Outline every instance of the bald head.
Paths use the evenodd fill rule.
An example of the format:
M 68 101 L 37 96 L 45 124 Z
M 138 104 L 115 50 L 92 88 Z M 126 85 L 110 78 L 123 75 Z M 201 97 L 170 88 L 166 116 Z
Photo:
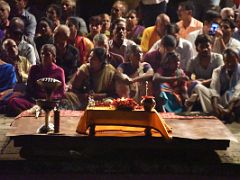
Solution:
M 166 26 L 170 24 L 170 20 L 169 16 L 163 13 L 157 16 L 155 24 L 156 30 L 159 36 L 161 37 L 165 35 L 166 27 Z

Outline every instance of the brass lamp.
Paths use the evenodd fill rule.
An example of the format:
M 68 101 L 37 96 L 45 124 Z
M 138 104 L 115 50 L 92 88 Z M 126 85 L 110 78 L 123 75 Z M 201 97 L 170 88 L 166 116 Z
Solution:
M 54 126 L 51 122 L 50 124 L 50 112 L 59 104 L 60 100 L 58 99 L 52 99 L 51 96 L 54 91 L 62 84 L 59 80 L 52 78 L 42 78 L 37 80 L 37 84 L 41 86 L 44 90 L 46 94 L 46 99 L 39 99 L 35 102 L 45 111 L 45 124 L 43 124 L 39 129 L 38 127 L 37 133 L 44 133 L 53 132 L 54 130 Z

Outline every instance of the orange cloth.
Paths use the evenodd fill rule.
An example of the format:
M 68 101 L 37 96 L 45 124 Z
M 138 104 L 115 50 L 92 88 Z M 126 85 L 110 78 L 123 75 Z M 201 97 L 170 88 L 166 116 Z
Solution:
M 190 25 L 186 28 L 183 26 L 183 22 L 182 20 L 178 22 L 177 21 L 177 25 L 178 25 L 180 29 L 179 33 L 180 37 L 186 39 L 186 37 L 187 37 L 189 33 L 202 28 L 203 27 L 203 23 L 194 18 L 192 18 L 191 21 Z
M 94 107 L 96 108 L 87 109 L 81 117 L 79 123 L 78 122 L 77 132 L 80 133 L 86 134 L 87 133 L 87 129 L 92 125 L 93 125 L 97 126 L 95 130 L 98 131 L 118 131 L 135 132 L 140 131 L 142 132 L 147 128 L 153 129 L 159 133 L 165 138 L 167 139 L 171 139 L 171 137 L 168 132 L 171 132 L 170 128 L 155 110 L 151 112 L 146 112 L 142 110 L 130 111 L 120 111 L 109 108 L 104 108 Z M 141 128 L 136 128 L 136 127 L 140 127 Z M 129 127 L 124 127 L 127 126 Z
M 151 47 L 152 47 L 154 43 L 158 41 L 160 38 L 160 37 L 157 32 L 156 30 L 156 26 L 153 26 L 149 27 L 144 30 L 141 42 L 141 48 L 144 53 L 148 52 Z

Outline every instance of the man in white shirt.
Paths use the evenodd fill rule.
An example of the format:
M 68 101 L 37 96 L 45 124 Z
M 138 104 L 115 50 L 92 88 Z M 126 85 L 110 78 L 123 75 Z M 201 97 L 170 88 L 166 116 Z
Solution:
M 175 50 L 180 56 L 180 66 L 184 71 L 186 70 L 187 62 L 191 59 L 193 58 L 193 51 L 192 53 L 193 48 L 191 44 L 191 43 L 184 39 L 180 37 L 179 36 L 178 31 L 179 33 L 179 27 L 175 24 L 169 24 L 171 25 L 167 25 L 166 29 L 166 33 L 175 37 L 177 41 L 177 45 Z M 161 43 L 161 39 L 155 43 L 149 51 L 150 52 L 154 51 L 155 50 L 159 49 Z
M 213 71 L 212 79 L 211 83 L 210 88 L 206 88 L 206 87 L 200 84 L 196 85 L 195 91 L 199 96 L 203 111 L 207 113 L 214 113 L 220 118 L 225 120 L 229 120 L 230 118 L 239 117 L 240 87 L 240 72 L 239 55 L 237 50 L 232 48 L 227 48 L 223 53 L 224 61 L 224 65 L 217 68 Z
M 240 41 L 236 40 L 237 39 L 232 38 L 232 35 L 234 31 L 235 27 L 235 25 L 233 21 L 229 19 L 225 19 L 220 22 L 220 27 L 216 32 L 216 37 L 213 46 L 213 52 L 220 53 L 220 54 L 227 48 L 233 48 L 237 49 L 239 54 L 240 54 Z
M 195 41 L 198 35 L 205 34 L 209 34 L 212 23 L 214 23 L 218 24 L 221 19 L 221 18 L 220 14 L 216 11 L 212 10 L 208 10 L 205 15 L 203 28 L 200 29 L 192 32 L 190 33 L 189 34 L 186 39 L 192 44 L 193 50 L 193 55 L 194 57 L 198 54 L 197 53 L 195 45 Z

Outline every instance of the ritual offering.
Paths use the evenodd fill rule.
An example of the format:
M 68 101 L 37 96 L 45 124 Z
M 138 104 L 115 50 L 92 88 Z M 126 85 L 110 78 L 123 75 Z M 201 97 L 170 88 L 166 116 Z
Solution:
M 149 112 L 153 110 L 156 104 L 155 98 L 153 96 L 149 96 L 148 93 L 148 81 L 146 81 L 145 85 L 146 93 L 145 93 L 146 95 L 142 97 L 141 104 L 143 106 L 144 110 Z
M 144 110 L 149 112 L 153 110 L 156 104 L 155 100 L 153 96 L 143 96 L 141 101 L 142 107 L 143 105 Z
M 116 98 L 118 99 L 114 99 L 111 105 L 117 109 L 115 110 L 123 110 L 130 111 L 134 110 L 135 106 L 139 105 L 131 98 Z
M 37 133 L 44 133 L 53 132 L 54 130 L 54 126 L 51 122 L 50 124 L 50 112 L 59 104 L 60 100 L 58 99 L 52 99 L 51 96 L 54 91 L 62 84 L 59 80 L 52 78 L 42 78 L 38 80 L 37 81 L 37 82 L 44 90 L 46 94 L 46 99 L 37 99 L 36 102 L 45 112 L 45 124 L 42 125 L 37 131 Z

